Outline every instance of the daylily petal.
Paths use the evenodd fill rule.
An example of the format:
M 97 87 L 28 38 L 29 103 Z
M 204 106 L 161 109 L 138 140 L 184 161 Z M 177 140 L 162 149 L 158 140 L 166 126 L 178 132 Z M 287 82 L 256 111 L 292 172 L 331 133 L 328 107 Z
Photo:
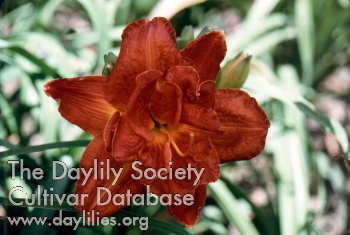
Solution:
M 208 80 L 203 82 L 199 85 L 200 93 L 199 99 L 197 100 L 192 101 L 191 103 L 193 103 L 209 108 L 214 108 L 215 100 L 214 90 L 215 88 L 215 82 L 213 81 Z
M 184 224 L 189 227 L 193 228 L 196 224 L 200 216 L 201 209 L 204 205 L 206 197 L 206 185 L 200 185 L 196 190 L 194 196 L 194 201 L 193 205 L 189 206 L 182 204 L 178 206 L 175 205 L 167 206 L 168 209 L 170 214 L 171 215 L 178 221 L 182 224 Z
M 227 49 L 224 35 L 222 31 L 214 30 L 190 42 L 181 52 L 182 55 L 190 59 L 194 62 L 194 66 L 198 73 L 200 78 L 201 82 L 208 80 L 215 81 L 220 68 L 220 64 L 226 54 Z
M 173 153 L 176 158 L 184 158 L 187 162 L 192 164 L 201 161 L 206 158 L 209 153 L 211 148 L 210 143 L 210 136 L 213 134 L 210 132 L 203 132 L 202 129 L 187 125 L 181 123 L 176 129 L 174 128 L 169 132 L 170 136 L 173 141 L 172 146 L 177 145 L 181 152 L 186 152 L 190 147 L 191 151 L 185 157 L 181 157 L 181 156 L 177 154 L 176 149 L 172 148 Z M 191 133 L 193 136 L 193 141 L 191 146 Z
M 173 140 L 179 147 L 182 151 L 186 151 L 186 147 L 188 148 L 189 140 L 189 133 L 192 132 L 194 136 L 193 144 L 191 147 L 191 152 L 185 157 L 183 157 L 187 162 L 191 164 L 191 167 L 195 167 L 199 173 L 203 167 L 204 170 L 200 179 L 199 184 L 207 184 L 211 182 L 215 182 L 219 178 L 220 174 L 220 164 L 218 156 L 212 143 L 211 142 L 210 138 L 212 134 L 196 130 L 191 127 L 192 126 L 183 125 L 177 130 L 172 132 L 172 136 Z M 182 158 L 173 149 L 173 158 Z M 194 180 L 190 182 L 195 183 Z
M 215 132 L 220 131 L 221 126 L 222 126 L 218 117 L 216 113 L 213 109 L 194 104 L 190 103 L 183 103 L 182 108 L 181 123 L 182 123 L 190 125 L 201 128 L 201 129 Z
M 175 65 L 182 64 L 182 57 L 175 45 L 176 41 L 175 31 L 170 24 L 165 18 L 154 18 L 151 22 L 147 19 L 134 22 L 128 25 L 123 32 L 122 37 L 122 41 L 120 53 L 118 58 L 106 85 L 104 88 L 109 102 L 121 111 L 125 111 L 127 108 L 128 101 L 135 87 L 135 79 L 138 74 L 148 70 L 155 69 L 164 72 Z
M 210 150 L 208 147 L 208 152 L 202 153 L 203 156 L 196 166 L 197 170 L 204 169 L 199 181 L 198 184 L 202 185 L 214 182 L 218 180 L 220 176 L 220 161 L 216 151 L 213 145 L 209 139 L 208 142 L 202 142 L 208 144 L 206 145 L 210 146 Z
M 108 152 L 112 151 L 111 150 L 112 141 L 114 133 L 114 131 L 118 124 L 120 119 L 120 112 L 118 111 L 116 111 L 110 118 L 108 121 L 103 133 L 103 136 L 105 144 L 105 150 Z
M 181 115 L 182 105 L 182 98 L 183 94 L 179 87 L 175 84 L 170 82 L 165 81 L 158 81 L 154 91 L 151 98 L 151 109 L 153 118 L 159 123 L 162 124 L 168 123 L 175 126 L 179 123 Z
M 99 211 L 99 217 L 109 216 L 115 213 L 127 205 L 116 205 L 111 201 L 106 205 L 102 205 L 102 203 L 107 201 L 109 196 L 113 196 L 116 194 L 126 194 L 128 189 L 132 195 L 145 192 L 145 188 L 139 181 L 135 180 L 131 177 L 132 172 L 136 174 L 132 169 L 130 163 L 122 164 L 115 161 L 109 154 L 104 151 L 104 143 L 102 132 L 92 140 L 86 149 L 83 155 L 79 166 L 86 171 L 90 170 L 96 164 L 98 168 L 98 172 L 96 172 L 99 177 L 90 177 L 86 180 L 84 174 L 80 174 L 75 187 L 75 193 L 80 199 L 83 194 L 87 195 L 83 201 L 79 201 L 79 205 L 75 208 L 82 213 L 83 209 L 87 212 L 95 211 L 95 215 Z M 115 178 L 112 172 L 107 171 L 108 160 L 109 160 L 110 167 L 117 171 L 121 168 L 123 168 L 121 175 L 115 185 L 112 184 Z M 111 195 L 105 192 L 108 190 L 100 190 L 100 195 L 98 195 L 98 187 L 108 189 Z M 102 167 L 104 180 L 101 177 Z M 111 175 L 107 180 L 107 174 Z M 82 183 L 87 180 L 86 184 Z
M 109 118 L 117 110 L 110 104 L 109 104 L 105 98 L 103 90 L 103 85 L 106 81 L 106 77 L 100 76 L 88 76 L 84 77 L 65 79 L 59 79 L 53 80 L 45 84 L 44 89 L 45 93 L 59 102 L 59 111 L 63 117 L 72 123 L 77 125 L 90 134 L 95 136 L 103 130 Z
M 156 179 L 150 183 L 151 192 L 158 195 L 165 194 L 175 194 L 177 193 L 181 195 L 189 194 L 193 194 L 196 187 L 197 187 L 201 184 L 206 184 L 210 182 L 214 182 L 218 179 L 220 174 L 219 161 L 218 157 L 210 139 L 211 133 L 207 133 L 186 125 L 181 125 L 176 129 L 172 130 L 169 134 L 172 141 L 170 146 L 172 159 L 171 157 L 172 164 L 171 166 L 173 173 L 171 174 L 170 171 L 167 175 L 169 178 L 172 174 L 172 179 L 168 179 L 164 180 L 160 179 Z M 186 174 L 188 167 L 195 168 L 198 173 L 204 168 L 202 175 L 198 181 L 196 175 L 192 170 L 190 179 L 189 180 L 188 175 L 183 179 L 174 178 L 174 171 L 179 168 L 186 169 Z M 190 132 L 193 134 L 193 143 L 191 144 Z M 188 148 L 190 151 L 186 156 L 180 156 L 184 153 L 187 152 Z M 181 150 L 181 155 L 179 153 Z
M 214 108 L 223 126 L 222 130 L 225 133 L 213 135 L 212 140 L 221 162 L 224 163 L 229 161 L 246 160 L 260 154 L 264 147 L 267 133 L 270 124 L 264 112 L 254 98 L 250 97 L 246 92 L 234 89 L 221 89 L 215 91 L 216 101 Z
M 151 96 L 154 90 L 157 79 L 162 77 L 163 73 L 158 70 L 150 70 L 139 74 L 136 78 L 136 86 L 130 98 L 129 104 L 126 115 L 129 125 L 134 132 L 148 141 L 152 141 L 154 137 L 152 132 L 150 131 L 155 125 L 150 115 L 150 109 L 149 105 L 151 101 Z
M 180 157 L 172 150 L 172 159 L 171 164 L 169 168 L 169 172 L 163 176 L 167 178 L 162 179 L 156 178 L 152 181 L 148 181 L 142 180 L 150 186 L 150 191 L 155 194 L 159 196 L 166 194 L 170 194 L 174 195 L 177 194 L 181 195 L 190 194 L 194 194 L 195 190 L 198 185 L 194 185 L 195 180 L 196 178 L 193 172 L 191 174 L 191 178 L 189 181 L 187 177 L 183 179 L 178 179 L 175 175 L 175 171 L 180 168 L 187 169 L 188 165 L 187 159 Z M 196 163 L 192 163 L 190 166 L 195 167 Z M 170 180 L 170 173 L 172 178 Z
M 174 148 L 173 144 L 170 145 L 171 153 L 171 163 L 169 171 L 166 175 L 167 179 L 161 179 L 157 178 L 151 182 L 149 182 L 151 192 L 159 196 L 163 194 L 171 194 L 173 195 L 178 194 L 182 195 L 189 194 L 194 194 L 196 186 L 194 185 L 195 179 L 195 175 L 192 171 L 190 181 L 187 177 L 184 179 L 179 179 L 174 176 L 174 171 L 180 168 L 187 169 L 189 163 L 192 167 L 196 167 L 196 163 L 193 158 L 188 156 L 184 157 L 179 156 L 178 152 Z M 177 144 L 183 153 L 190 147 L 189 133 L 184 133 L 182 134 L 179 133 L 176 135 L 178 139 Z M 171 175 L 172 175 L 170 180 L 170 171 L 172 171 Z
M 144 172 L 147 168 L 151 168 L 158 172 L 159 169 L 163 168 L 162 175 L 166 175 L 170 168 L 169 162 L 171 162 L 172 158 L 172 154 L 170 148 L 169 134 L 161 129 L 155 133 L 155 138 L 153 142 L 148 142 L 142 149 L 138 156 L 138 160 L 143 164 L 138 167 Z M 145 185 L 150 184 L 152 180 L 149 180 L 144 177 L 140 181 Z
M 196 98 L 199 94 L 198 92 L 199 76 L 197 72 L 193 67 L 189 66 L 176 66 L 170 69 L 169 69 L 166 75 L 167 79 L 176 84 L 180 87 L 185 97 L 192 98 Z
M 117 126 L 115 127 L 114 134 L 112 141 L 112 147 L 111 154 L 115 159 L 117 161 L 123 162 L 132 161 L 136 159 L 137 154 L 141 149 L 145 141 L 145 140 L 134 132 L 128 123 L 126 115 L 123 115 L 120 119 Z

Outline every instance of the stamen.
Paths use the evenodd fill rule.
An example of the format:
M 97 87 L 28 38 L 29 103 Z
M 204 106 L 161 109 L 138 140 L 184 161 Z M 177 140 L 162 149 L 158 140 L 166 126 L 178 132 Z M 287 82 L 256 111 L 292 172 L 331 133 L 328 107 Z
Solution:
M 179 148 L 173 139 L 170 136 L 170 141 L 175 150 L 181 157 L 185 157 L 186 156 L 191 152 L 194 140 L 194 133 L 192 132 L 190 132 L 189 137 L 190 135 L 190 140 L 188 149 L 183 153 Z

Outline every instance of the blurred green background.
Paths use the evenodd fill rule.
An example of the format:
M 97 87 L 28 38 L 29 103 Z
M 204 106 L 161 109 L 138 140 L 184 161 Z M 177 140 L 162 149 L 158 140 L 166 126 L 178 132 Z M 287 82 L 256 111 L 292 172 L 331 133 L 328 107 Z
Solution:
M 347 200 L 350 193 L 349 167 L 350 97 L 350 6 L 349 0 L 257 0 L 253 1 L 233 0 L 222 1 L 186 0 L 171 1 L 139 0 L 132 1 L 122 0 L 10 0 L 1 2 L 0 37 L 0 82 L 1 86 L 0 103 L 0 158 L 1 234 L 241 234 L 245 235 L 262 234 L 272 235 L 283 234 L 346 234 L 350 228 L 350 207 Z M 225 69 L 232 65 L 232 59 L 242 51 L 251 55 L 250 74 L 242 88 L 257 99 L 272 123 L 264 152 L 253 160 L 222 165 L 222 176 L 218 182 L 208 187 L 208 196 L 199 221 L 194 229 L 185 228 L 177 224 L 160 205 L 148 207 L 130 206 L 115 215 L 117 219 L 132 215 L 150 217 L 149 230 L 141 231 L 138 227 L 112 226 L 80 226 L 75 230 L 69 226 L 56 227 L 46 224 L 42 226 L 9 226 L 6 216 L 43 217 L 53 218 L 62 208 L 64 216 L 80 216 L 68 206 L 42 208 L 36 207 L 13 207 L 6 201 L 7 192 L 16 186 L 23 186 L 26 193 L 37 193 L 37 186 L 51 187 L 60 194 L 73 192 L 75 182 L 66 178 L 53 182 L 50 169 L 53 160 L 61 160 L 71 167 L 77 167 L 82 153 L 91 137 L 62 118 L 57 111 L 57 104 L 43 93 L 43 84 L 52 79 L 96 74 L 100 76 L 104 64 L 103 55 L 110 51 L 118 54 L 122 31 L 128 23 L 148 17 L 162 16 L 169 18 L 179 37 L 185 26 L 192 25 L 195 36 L 206 26 L 225 31 L 228 48 L 227 55 L 221 66 Z M 10 179 L 10 166 L 6 161 L 23 159 L 25 167 L 32 169 L 38 167 L 44 169 L 46 178 L 39 180 Z M 183 35 L 179 40 L 179 46 L 187 42 Z M 230 80 L 230 74 L 222 73 L 222 79 Z M 16 192 L 17 198 L 23 198 L 23 194 Z

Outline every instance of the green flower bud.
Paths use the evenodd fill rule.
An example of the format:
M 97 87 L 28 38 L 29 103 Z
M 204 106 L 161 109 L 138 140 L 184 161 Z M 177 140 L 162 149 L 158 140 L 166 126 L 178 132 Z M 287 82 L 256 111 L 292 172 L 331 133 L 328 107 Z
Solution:
M 198 38 L 203 35 L 215 29 L 213 29 L 213 28 L 209 26 L 205 26 L 200 32 L 197 36 L 197 38 Z
M 223 88 L 241 88 L 246 80 L 248 76 L 249 72 L 249 68 L 251 57 L 251 55 L 240 53 L 235 58 L 228 62 L 226 64 L 222 70 L 221 79 L 220 79 L 218 87 Z
M 117 58 L 117 57 L 114 53 L 110 52 L 109 53 L 104 55 L 104 60 L 105 64 L 102 71 L 102 75 L 105 76 L 109 76 L 116 62 Z
M 186 47 L 187 44 L 194 39 L 194 31 L 192 26 L 185 26 L 182 31 L 179 38 L 177 38 L 177 48 L 180 50 Z

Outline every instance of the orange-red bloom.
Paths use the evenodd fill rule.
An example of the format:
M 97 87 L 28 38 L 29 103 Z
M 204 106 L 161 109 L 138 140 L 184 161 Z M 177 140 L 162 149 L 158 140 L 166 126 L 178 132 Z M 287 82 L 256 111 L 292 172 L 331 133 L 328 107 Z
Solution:
M 175 47 L 176 37 L 174 30 L 165 18 L 155 18 L 151 21 L 141 20 L 128 25 L 123 33 L 120 54 L 109 77 L 95 76 L 52 80 L 45 85 L 46 94 L 59 101 L 59 110 L 62 116 L 83 129 L 94 137 L 82 156 L 80 167 L 87 170 L 93 167 L 95 158 L 104 163 L 108 158 L 112 167 L 116 169 L 123 167 L 123 171 L 116 184 L 112 185 L 113 178 L 100 177 L 87 179 L 87 184 L 83 184 L 85 179 L 82 174 L 76 185 L 75 194 L 88 194 L 87 198 L 76 207 L 80 211 L 98 211 L 101 216 L 108 216 L 123 208 L 110 202 L 107 206 L 97 205 L 97 187 L 106 187 L 114 194 L 125 194 L 129 188 L 132 194 L 145 193 L 145 185 L 149 185 L 152 193 L 159 195 L 168 194 L 193 195 L 195 202 L 192 206 L 168 206 L 169 211 L 179 222 L 191 227 L 196 224 L 206 197 L 206 185 L 217 180 L 220 173 L 219 164 L 231 161 L 246 160 L 258 155 L 263 149 L 268 128 L 270 124 L 264 112 L 253 98 L 243 91 L 236 89 L 214 89 L 220 63 L 226 54 L 226 43 L 222 31 L 212 31 L 190 42 L 181 52 Z M 172 161 L 171 169 L 186 168 L 188 164 L 198 169 L 206 168 L 198 184 L 194 185 L 195 176 L 190 180 L 169 179 L 165 180 L 157 178 L 153 180 L 146 179 L 134 180 L 130 174 L 135 173 L 131 166 L 134 160 L 141 161 L 143 170 L 150 167 L 156 170 L 162 168 L 170 169 L 169 162 Z M 104 201 L 108 195 L 102 193 L 100 201 Z M 103 167 L 99 165 L 99 177 Z

